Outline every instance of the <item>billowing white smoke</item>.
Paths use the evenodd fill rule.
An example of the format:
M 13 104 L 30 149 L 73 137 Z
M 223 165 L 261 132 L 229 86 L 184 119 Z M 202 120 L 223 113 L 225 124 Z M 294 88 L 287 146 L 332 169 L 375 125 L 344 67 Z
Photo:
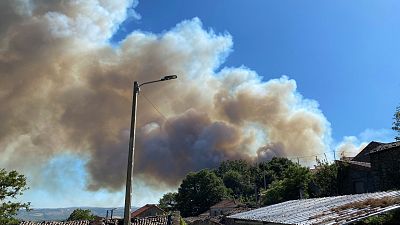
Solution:
M 336 148 L 336 152 L 338 153 L 340 157 L 352 157 L 358 154 L 361 150 L 365 148 L 368 144 L 367 142 L 361 142 L 354 136 L 347 136 L 342 140 Z
M 144 81 L 156 79 L 168 74 L 179 74 L 178 80 L 156 84 L 143 88 L 141 93 L 153 102 L 166 117 L 161 116 L 141 95 L 139 101 L 137 144 L 135 159 L 135 173 L 144 178 L 150 184 L 176 185 L 187 172 L 215 166 L 222 160 L 242 158 L 252 160 L 257 157 L 316 155 L 329 151 L 330 125 L 314 101 L 303 98 L 296 90 L 296 82 L 285 76 L 264 82 L 255 72 L 243 67 L 237 68 L 219 68 L 232 49 L 232 40 L 229 34 L 218 34 L 203 29 L 200 20 L 196 18 L 183 22 L 164 34 L 158 35 L 135 31 L 117 46 L 108 45 L 108 40 L 126 16 L 126 9 L 133 3 L 129 1 L 96 0 L 84 1 L 51 1 L 39 0 L 13 1 L 0 1 L 0 122 L 0 165 L 9 168 L 17 168 L 41 178 L 40 164 L 62 152 L 68 151 L 90 158 L 86 166 L 89 173 L 88 188 L 92 190 L 103 188 L 119 190 L 124 182 L 130 120 L 132 86 L 133 80 Z

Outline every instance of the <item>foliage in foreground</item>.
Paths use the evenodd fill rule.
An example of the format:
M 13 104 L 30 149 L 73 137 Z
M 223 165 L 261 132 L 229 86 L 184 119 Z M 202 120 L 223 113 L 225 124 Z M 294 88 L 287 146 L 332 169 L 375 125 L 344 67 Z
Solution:
M 338 178 L 338 165 L 334 163 L 330 164 L 326 162 L 317 161 L 317 170 L 313 176 L 313 181 L 316 186 L 317 186 L 318 190 L 314 193 L 313 192 L 312 197 L 323 197 L 334 196 L 338 194 L 338 187 L 339 183 Z
M 83 209 L 77 208 L 79 209 L 75 209 L 70 215 L 67 220 L 68 221 L 86 220 L 94 220 L 95 218 L 95 217 L 91 212 L 89 209 Z
M 179 224 L 180 225 L 187 225 L 187 223 L 182 219 L 184 218 L 180 217 Z
M 10 225 L 17 224 L 20 222 L 14 218 L 16 216 L 19 209 L 24 208 L 28 211 L 30 203 L 12 202 L 18 196 L 22 195 L 24 191 L 28 189 L 26 186 L 26 177 L 22 175 L 15 171 L 8 172 L 4 169 L 0 169 L 0 174 L 0 224 L 5 225 Z

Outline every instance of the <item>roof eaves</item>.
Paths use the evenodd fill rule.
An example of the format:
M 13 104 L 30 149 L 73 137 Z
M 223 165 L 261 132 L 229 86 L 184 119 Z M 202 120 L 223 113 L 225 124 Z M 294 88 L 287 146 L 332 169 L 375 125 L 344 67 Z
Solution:
M 379 215 L 383 213 L 387 212 L 400 208 L 400 205 L 396 205 L 398 206 L 388 207 L 387 209 L 374 213 L 364 216 L 351 220 L 344 224 L 352 224 L 352 223 L 360 221 L 371 216 Z
M 400 147 L 400 141 L 396 141 L 398 142 L 394 142 L 380 145 L 381 146 L 378 146 L 370 151 L 369 154 L 372 154 L 383 151 L 395 148 Z

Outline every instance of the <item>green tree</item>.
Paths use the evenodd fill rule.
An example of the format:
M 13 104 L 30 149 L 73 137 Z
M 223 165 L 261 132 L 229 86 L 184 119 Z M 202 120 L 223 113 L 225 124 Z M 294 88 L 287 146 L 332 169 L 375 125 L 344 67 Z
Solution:
M 243 182 L 244 179 L 242 175 L 238 171 L 230 170 L 223 174 L 223 182 L 226 188 L 229 188 L 232 192 L 235 197 L 238 198 L 243 194 L 243 189 L 245 188 Z
M 227 160 L 227 161 L 223 161 L 220 165 L 217 170 L 217 175 L 222 178 L 224 174 L 230 171 L 235 171 L 239 172 L 243 175 L 248 175 L 249 172 L 251 167 L 246 160 Z
M 255 202 L 254 188 L 255 186 L 255 178 L 257 174 L 253 172 L 253 168 L 247 161 L 243 160 L 229 160 L 221 163 L 217 170 L 216 169 L 216 174 L 222 179 L 224 184 L 228 189 L 235 199 L 238 199 L 244 203 L 251 203 Z
M 177 208 L 181 213 L 183 217 L 191 216 L 195 216 L 200 214 L 204 212 L 209 209 L 209 207 L 215 204 L 223 199 L 227 197 L 227 190 L 222 181 L 215 173 L 207 169 L 204 169 L 196 173 L 190 173 L 183 179 L 182 183 L 179 187 L 177 197 L 176 195 Z
M 263 205 L 268 205 L 295 199 L 299 199 L 302 192 L 303 197 L 307 198 L 309 195 L 308 190 L 308 186 L 310 182 L 311 178 L 311 174 L 308 168 L 295 164 L 293 164 L 284 171 L 282 175 L 283 179 L 278 179 L 272 182 L 267 190 L 263 193 L 262 200 Z
M 396 110 L 393 117 L 392 129 L 397 132 L 397 136 L 396 134 L 395 139 L 396 141 L 400 141 L 400 106 L 396 107 Z
M 68 221 L 86 220 L 94 220 L 95 218 L 95 217 L 91 212 L 89 209 L 83 209 L 77 208 L 79 209 L 75 209 L 70 215 L 67 220 Z
M 334 196 L 338 194 L 338 166 L 334 163 L 330 164 L 326 162 L 317 161 L 317 169 L 312 179 L 318 190 L 316 194 L 313 196 L 318 197 L 323 197 Z
M 18 220 L 13 217 L 18 214 L 17 213 L 19 209 L 24 208 L 28 211 L 30 203 L 12 202 L 13 199 L 16 199 L 16 197 L 22 195 L 24 191 L 28 189 L 26 186 L 26 177 L 22 175 L 15 171 L 8 172 L 4 169 L 0 169 L 0 204 L 1 202 L 0 209 L 0 224 L 7 225 L 18 224 Z
M 159 207 L 168 212 L 173 211 L 176 209 L 176 197 L 178 193 L 174 192 L 170 192 L 165 194 L 164 194 L 162 198 L 159 201 Z
M 274 157 L 273 156 L 272 160 L 267 162 L 262 163 L 261 162 L 259 166 L 261 170 L 266 171 L 270 171 L 269 173 L 273 176 L 272 179 L 282 179 L 284 175 L 284 173 L 290 166 L 294 166 L 295 164 L 290 160 L 286 158 Z
M 262 188 L 265 190 L 267 186 L 276 180 L 280 180 L 283 179 L 283 173 L 291 166 L 295 165 L 296 164 L 286 158 L 273 157 L 272 160 L 271 160 L 267 162 L 263 162 L 259 163 L 256 169 L 257 173 L 256 178 L 256 183 L 258 188 Z

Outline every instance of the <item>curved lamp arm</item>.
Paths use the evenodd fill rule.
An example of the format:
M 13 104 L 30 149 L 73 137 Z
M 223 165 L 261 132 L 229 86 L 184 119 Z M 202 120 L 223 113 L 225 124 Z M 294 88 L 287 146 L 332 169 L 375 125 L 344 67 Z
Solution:
M 159 80 L 145 82 L 137 86 L 140 87 L 146 84 L 154 83 L 164 81 L 175 79 L 177 78 L 177 75 L 169 75 L 165 76 Z

